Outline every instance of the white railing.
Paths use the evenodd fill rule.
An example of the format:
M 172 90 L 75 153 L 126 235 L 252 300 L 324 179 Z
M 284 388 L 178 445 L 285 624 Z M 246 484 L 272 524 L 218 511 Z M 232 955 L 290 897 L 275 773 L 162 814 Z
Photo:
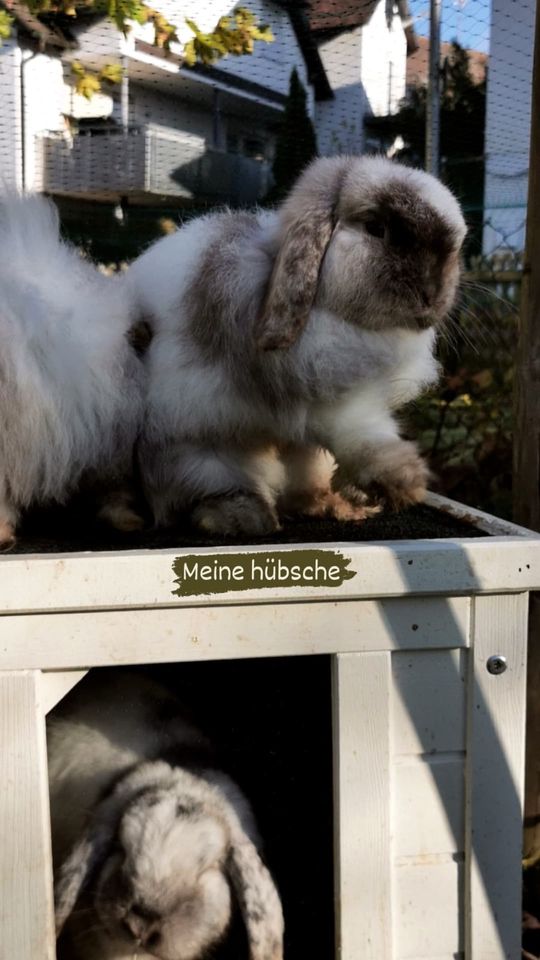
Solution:
M 252 203 L 262 198 L 270 186 L 269 164 L 238 155 L 207 148 L 204 138 L 190 133 L 152 124 L 125 128 L 93 128 L 70 137 L 53 133 L 40 136 L 40 152 L 43 188 L 46 192 L 77 196 L 84 195 L 97 199 L 115 196 L 150 195 L 223 201 L 234 203 Z

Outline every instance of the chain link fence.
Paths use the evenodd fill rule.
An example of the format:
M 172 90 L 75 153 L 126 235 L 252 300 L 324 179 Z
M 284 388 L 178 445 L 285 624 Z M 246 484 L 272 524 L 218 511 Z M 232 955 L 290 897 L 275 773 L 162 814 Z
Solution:
M 0 7 L 10 20 L 0 48 L 0 175 L 4 183 L 49 194 L 57 203 L 66 235 L 109 269 L 128 261 L 165 230 L 216 205 L 250 206 L 276 202 L 314 154 L 382 152 L 405 163 L 424 164 L 426 96 L 429 68 L 429 0 L 247 0 L 244 4 L 262 31 L 228 52 L 212 44 L 216 25 L 236 28 L 234 0 L 162 0 L 158 12 L 177 29 L 164 43 L 150 22 L 131 20 L 125 33 L 87 5 L 0 0 Z M 462 293 L 440 342 L 445 375 L 441 388 L 410 411 L 410 422 L 432 462 L 442 491 L 507 516 L 510 508 L 512 368 L 525 238 L 534 11 L 532 0 L 442 0 L 440 172 L 461 200 L 469 223 Z M 194 63 L 188 64 L 185 53 L 196 38 Z

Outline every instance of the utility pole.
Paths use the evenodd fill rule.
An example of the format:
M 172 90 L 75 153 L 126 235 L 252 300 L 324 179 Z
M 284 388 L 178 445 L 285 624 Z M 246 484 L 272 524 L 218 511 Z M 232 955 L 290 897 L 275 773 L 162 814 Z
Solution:
M 429 66 L 426 119 L 426 149 L 425 166 L 427 171 L 435 176 L 439 176 L 440 160 L 440 108 L 441 86 L 440 54 L 441 10 L 442 0 L 430 0 L 430 33 Z

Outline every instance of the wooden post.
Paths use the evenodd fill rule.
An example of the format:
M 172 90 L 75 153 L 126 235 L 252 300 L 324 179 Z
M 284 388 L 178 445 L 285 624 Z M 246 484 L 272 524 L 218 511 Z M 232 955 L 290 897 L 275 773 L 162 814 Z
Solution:
M 514 397 L 513 504 L 515 518 L 520 524 L 540 531 L 540 231 L 540 0 L 537 0 L 533 73 L 526 244 L 521 297 L 520 324 L 516 362 Z M 540 859 L 540 825 L 537 820 L 540 807 L 540 765 L 538 759 L 538 739 L 540 725 L 540 594 L 531 595 L 527 687 L 526 773 L 524 849 L 525 862 L 534 864 Z
M 540 593 L 531 594 L 529 626 L 529 644 L 527 698 L 526 775 L 525 802 L 525 822 L 523 851 L 525 863 L 533 867 L 540 861 L 540 759 L 538 746 L 540 742 L 540 654 L 538 638 L 540 637 Z
M 4 960 L 15 957 L 19 960 L 55 960 L 55 939 L 52 866 L 50 836 L 45 723 L 41 701 L 40 671 L 0 671 L 0 818 L 2 837 L 0 845 L 0 957 Z
M 515 424 L 514 428 L 513 483 L 514 518 L 519 524 L 540 531 L 540 280 L 540 27 L 539 2 L 537 2 L 533 75 L 528 200 L 524 271 L 521 298 L 520 325 L 516 363 L 514 406 Z
M 335 843 L 336 957 L 340 960 L 390 960 L 394 957 L 392 913 L 391 805 L 390 707 L 392 678 L 391 654 L 387 651 L 362 654 L 340 654 L 333 657 Z
M 526 655 L 528 596 L 524 593 L 474 598 L 472 650 L 473 673 L 469 680 L 466 761 L 466 831 L 465 854 L 466 898 L 465 921 L 465 956 L 474 960 L 517 960 L 520 955 L 521 923 L 521 868 L 519 850 L 522 826 L 523 764 L 524 750 Z M 492 675 L 486 667 L 487 661 L 495 652 L 507 659 L 507 670 L 500 675 Z

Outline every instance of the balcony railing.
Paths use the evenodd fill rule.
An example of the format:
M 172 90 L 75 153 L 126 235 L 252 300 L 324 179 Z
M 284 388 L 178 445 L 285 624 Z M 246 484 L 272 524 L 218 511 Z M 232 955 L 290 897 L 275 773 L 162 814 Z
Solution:
M 254 203 L 265 195 L 270 185 L 269 165 L 265 162 L 209 148 L 202 137 L 149 124 L 126 128 L 90 129 L 69 138 L 56 134 L 41 135 L 40 153 L 42 168 L 42 188 L 48 193 L 107 200 L 123 196 L 139 198 L 162 197 L 208 200 L 236 204 Z

